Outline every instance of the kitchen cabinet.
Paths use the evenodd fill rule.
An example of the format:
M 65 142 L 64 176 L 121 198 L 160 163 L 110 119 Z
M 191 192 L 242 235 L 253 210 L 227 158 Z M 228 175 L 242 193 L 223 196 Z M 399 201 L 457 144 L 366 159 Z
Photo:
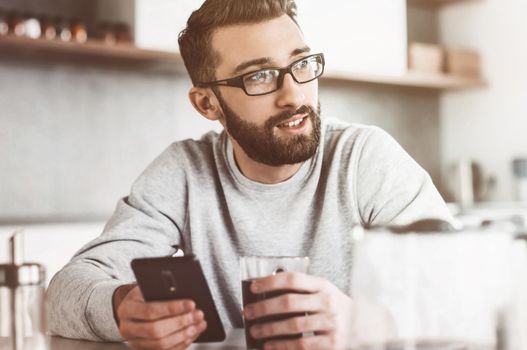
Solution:
M 405 73 L 406 67 L 407 36 L 406 31 L 406 5 L 405 0 L 354 0 L 350 1 L 334 0 L 327 0 L 322 4 L 309 0 L 296 0 L 298 8 L 298 20 L 306 39 L 307 44 L 315 51 L 324 52 L 326 60 L 326 74 L 336 77 L 343 73 L 342 77 L 375 75 L 382 76 L 400 76 Z
M 184 29 L 188 18 L 194 10 L 200 7 L 203 1 L 201 0 L 134 0 L 134 24 L 135 42 L 137 46 L 146 49 L 162 50 L 179 53 L 178 38 L 180 31 Z
M 352 1 L 328 0 L 323 5 L 309 0 L 297 0 L 299 11 L 299 21 L 312 49 L 325 52 L 328 64 L 323 79 L 329 81 L 357 82 L 443 90 L 454 90 L 486 86 L 485 82 L 476 78 L 465 78 L 440 74 L 411 72 L 407 70 L 407 47 L 406 0 L 356 0 Z M 26 57 L 32 60 L 53 60 L 90 64 L 102 64 L 122 68 L 142 69 L 170 73 L 185 71 L 178 51 L 177 36 L 191 12 L 201 4 L 202 0 L 113 0 L 93 2 L 95 17 L 105 19 L 114 15 L 128 20 L 135 37 L 135 45 L 108 45 L 95 41 L 89 41 L 84 44 L 7 36 L 0 36 L 0 56 Z M 446 0 L 408 0 L 410 5 L 451 3 Z
M 441 57 L 442 72 L 432 72 L 420 71 L 409 68 L 403 79 L 406 82 L 417 79 L 420 86 L 429 84 L 441 89 L 454 90 L 486 87 L 488 83 L 481 77 L 480 68 L 480 58 L 478 54 L 468 48 L 454 47 L 445 47 L 439 43 L 439 37 L 440 25 L 438 19 L 439 12 L 445 6 L 453 5 L 452 11 L 456 11 L 457 7 L 455 4 L 484 2 L 481 0 L 407 0 L 407 10 L 408 18 L 409 34 L 408 41 L 411 43 L 413 57 L 417 57 L 415 48 L 421 43 L 433 44 L 428 46 L 438 50 Z M 419 59 L 435 59 L 435 57 L 426 57 L 430 54 L 430 50 L 425 54 L 421 51 Z M 428 45 L 419 45 L 422 47 Z M 456 54 L 459 51 L 460 55 Z
M 487 84 L 479 78 L 457 76 L 438 73 L 421 72 L 408 70 L 407 47 L 408 38 L 407 27 L 407 6 L 416 6 L 420 5 L 433 6 L 455 2 L 446 0 L 409 0 L 409 4 L 404 0 L 354 0 L 350 1 L 334 0 L 325 0 L 324 5 L 308 0 L 297 0 L 299 22 L 305 35 L 307 43 L 316 51 L 321 51 L 325 53 L 327 65 L 323 80 L 357 82 L 443 90 L 457 90 L 471 88 L 483 87 Z M 471 0 L 457 0 L 457 2 Z

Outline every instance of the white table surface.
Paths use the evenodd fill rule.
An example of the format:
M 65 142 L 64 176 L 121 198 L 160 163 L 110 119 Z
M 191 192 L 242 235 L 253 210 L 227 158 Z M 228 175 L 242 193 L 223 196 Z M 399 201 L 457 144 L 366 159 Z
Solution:
M 130 349 L 125 343 L 101 343 L 67 339 L 56 337 L 50 337 L 50 346 L 49 350 L 73 350 L 71 349 L 80 350 L 119 350 Z M 242 328 L 227 330 L 227 339 L 220 343 L 211 343 L 193 344 L 188 348 L 193 350 L 224 349 L 233 349 L 231 350 L 241 349 L 245 350 L 245 333 Z
M 49 346 L 47 350 L 124 350 L 131 349 L 124 343 L 114 343 L 94 342 L 75 340 L 52 336 L 48 336 L 47 339 Z M 231 330 L 227 330 L 227 336 L 226 340 L 220 343 L 211 343 L 193 344 L 188 348 L 192 350 L 225 349 L 236 350 L 246 350 L 244 329 L 233 329 Z M 6 345 L 6 338 L 0 338 L 0 349 L 5 350 L 4 346 Z

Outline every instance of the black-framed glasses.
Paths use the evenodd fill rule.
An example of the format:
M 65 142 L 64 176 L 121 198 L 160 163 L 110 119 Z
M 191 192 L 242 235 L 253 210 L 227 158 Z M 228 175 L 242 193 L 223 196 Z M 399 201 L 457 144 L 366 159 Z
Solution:
M 324 68 L 324 57 L 322 53 L 318 53 L 307 56 L 293 62 L 288 66 L 281 68 L 265 68 L 253 71 L 231 78 L 209 82 L 199 83 L 198 87 L 227 86 L 242 88 L 246 94 L 250 96 L 256 96 L 268 94 L 279 90 L 282 86 L 285 75 L 289 73 L 297 84 L 302 84 L 307 83 L 318 78 L 323 74 Z

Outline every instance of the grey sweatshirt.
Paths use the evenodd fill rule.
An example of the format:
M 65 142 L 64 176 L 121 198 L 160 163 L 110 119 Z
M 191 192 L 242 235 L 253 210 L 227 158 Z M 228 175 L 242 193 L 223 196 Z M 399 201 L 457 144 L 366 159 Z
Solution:
M 129 196 L 120 200 L 113 215 L 100 236 L 83 247 L 62 270 L 55 275 L 48 288 L 48 324 L 51 332 L 61 336 L 94 340 L 122 340 L 113 316 L 112 293 L 120 285 L 134 281 L 129 262 L 135 258 L 167 255 L 173 252 L 172 245 L 179 244 L 186 254 L 193 253 L 199 258 L 225 328 L 243 327 L 241 311 L 241 290 L 238 258 L 242 255 L 304 255 L 310 257 L 310 273 L 327 279 L 346 293 L 350 293 L 350 277 L 353 243 L 349 228 L 358 224 L 406 224 L 422 218 L 437 218 L 451 220 L 451 215 L 428 175 L 400 146 L 393 138 L 379 128 L 323 120 L 321 143 L 314 158 L 304 163 L 294 176 L 279 184 L 262 184 L 250 180 L 239 171 L 234 160 L 232 146 L 225 132 L 218 134 L 211 131 L 199 140 L 176 141 L 148 167 L 133 185 Z

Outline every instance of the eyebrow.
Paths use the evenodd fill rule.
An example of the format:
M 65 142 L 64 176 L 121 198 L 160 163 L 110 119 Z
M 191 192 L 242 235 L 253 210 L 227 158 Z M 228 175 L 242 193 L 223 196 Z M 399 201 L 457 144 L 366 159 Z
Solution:
M 266 64 L 270 64 L 273 60 L 269 57 L 261 57 L 263 58 L 259 58 L 243 62 L 237 66 L 235 68 L 232 72 L 231 74 L 233 75 L 237 75 L 238 74 L 247 68 L 253 66 L 260 66 Z M 290 57 L 293 57 L 305 52 L 309 52 L 312 50 L 307 46 L 303 46 L 305 47 L 295 49 L 290 53 Z

